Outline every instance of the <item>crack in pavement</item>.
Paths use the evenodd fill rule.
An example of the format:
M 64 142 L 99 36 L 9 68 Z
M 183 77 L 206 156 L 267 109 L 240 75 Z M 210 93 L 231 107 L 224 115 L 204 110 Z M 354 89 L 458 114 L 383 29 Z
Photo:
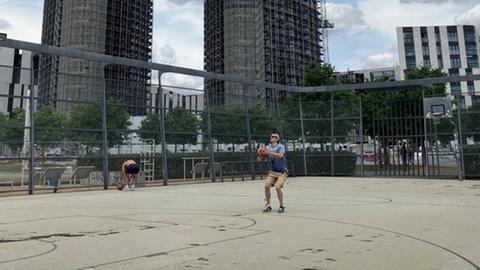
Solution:
M 82 237 L 86 235 L 87 234 L 79 234 L 61 233 L 57 233 L 55 234 L 44 235 L 36 236 L 32 236 L 27 238 L 19 239 L 0 239 L 0 243 L 4 243 L 21 242 L 35 240 L 42 240 L 51 238 L 56 237 L 73 238 L 78 237 Z

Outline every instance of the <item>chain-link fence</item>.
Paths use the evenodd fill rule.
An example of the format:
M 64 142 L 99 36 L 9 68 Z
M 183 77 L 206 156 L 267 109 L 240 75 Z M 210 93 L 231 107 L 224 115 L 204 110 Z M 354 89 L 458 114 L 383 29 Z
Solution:
M 480 176 L 480 103 L 474 92 L 457 96 L 436 93 L 431 80 L 410 82 L 311 88 L 296 88 L 174 67 L 27 43 L 8 43 L 3 49 L 31 49 L 34 53 L 23 52 L 25 65 L 0 67 L 0 74 L 8 74 L 0 86 L 0 101 L 2 112 L 0 116 L 0 191 L 30 192 L 62 188 L 75 189 L 105 189 L 120 181 L 121 164 L 126 160 L 136 160 L 141 169 L 137 185 L 162 185 L 187 181 L 229 181 L 263 178 L 268 169 L 268 162 L 256 160 L 256 148 L 268 145 L 271 132 L 278 132 L 287 151 L 287 162 L 291 176 L 370 176 L 475 178 Z M 425 99 L 434 96 L 445 97 L 443 105 L 448 109 L 442 114 L 425 114 Z M 452 78 L 439 78 L 437 82 L 446 82 Z M 472 79 L 459 77 L 463 82 Z

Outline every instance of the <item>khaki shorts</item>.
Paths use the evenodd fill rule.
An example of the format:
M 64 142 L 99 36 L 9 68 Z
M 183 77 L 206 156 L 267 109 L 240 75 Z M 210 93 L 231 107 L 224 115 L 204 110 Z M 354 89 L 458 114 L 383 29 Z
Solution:
M 266 181 L 265 186 L 273 186 L 281 188 L 283 188 L 284 185 L 287 179 L 288 175 L 287 173 L 281 173 L 270 171 L 267 177 Z

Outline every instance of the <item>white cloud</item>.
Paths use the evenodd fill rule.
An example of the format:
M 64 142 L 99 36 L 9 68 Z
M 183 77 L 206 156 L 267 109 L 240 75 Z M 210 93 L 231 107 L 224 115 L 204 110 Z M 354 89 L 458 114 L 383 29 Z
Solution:
M 455 14 L 461 14 L 466 9 L 465 5 L 459 4 L 458 1 L 440 1 L 443 3 L 439 5 L 437 0 L 435 3 L 426 3 L 429 1 L 410 1 L 390 0 L 387 5 L 385 0 L 360 0 L 358 6 L 360 10 L 363 14 L 363 18 L 368 27 L 375 30 L 389 35 L 393 37 L 396 35 L 395 29 L 399 26 L 416 25 L 440 25 L 455 24 Z M 469 0 L 464 0 L 464 2 Z
M 154 61 L 166 64 L 172 64 L 183 67 L 203 70 L 203 1 L 199 0 L 155 0 L 154 6 L 155 12 L 153 56 Z M 203 88 L 203 80 L 200 78 L 175 74 L 164 74 L 162 77 L 162 84 L 192 88 Z M 152 80 L 156 82 L 156 74 Z
M 166 85 L 171 86 L 178 87 L 180 88 L 173 88 L 178 90 L 182 88 L 186 91 L 192 91 L 189 89 L 196 89 L 200 90 L 203 89 L 203 78 L 182 75 L 176 74 L 164 74 L 162 77 L 162 85 Z
M 386 53 L 381 53 L 368 56 L 365 60 L 365 61 L 363 65 L 364 68 L 377 68 L 390 67 L 394 66 L 396 61 L 396 57 L 394 53 L 388 52 L 384 52 Z
M 169 64 L 203 70 L 203 1 L 199 0 L 155 0 L 154 7 L 154 33 L 153 60 L 160 63 Z M 40 43 L 41 39 L 42 25 L 42 1 L 22 1 L 18 0 L 12 1 L 0 1 L 0 30 L 7 33 L 9 38 L 22 40 Z M 165 74 L 163 80 L 164 83 L 184 87 L 203 88 L 203 80 L 198 78 L 169 74 Z M 153 74 L 154 82 L 157 75 Z
M 475 25 L 477 28 L 478 26 L 477 31 L 480 32 L 480 4 L 478 4 L 455 19 L 458 24 L 468 24 Z
M 11 26 L 11 25 L 7 20 L 1 19 L 0 20 L 0 30 L 6 30 L 10 28 Z
M 189 24 L 192 27 L 197 31 L 203 32 L 203 1 L 195 0 L 155 0 L 154 5 L 155 12 L 155 16 L 162 16 L 166 23 L 163 27 L 174 24 L 181 23 Z
M 164 64 L 173 65 L 176 63 L 176 51 L 171 47 L 170 42 L 167 41 L 163 46 L 159 47 L 157 47 L 155 52 L 154 53 L 154 57 L 153 61 L 156 62 Z
M 39 43 L 41 41 L 42 21 L 42 10 L 36 5 L 27 5 L 29 4 L 20 5 L 4 2 L 0 2 L 0 16 L 1 20 L 7 23 L 5 28 L 0 27 L 5 32 L 6 32 L 9 38 Z
M 360 10 L 357 9 L 351 5 L 347 4 L 343 4 L 327 3 L 326 5 L 327 13 L 329 21 L 334 22 L 335 26 L 334 30 L 341 30 L 348 27 L 354 27 L 360 25 L 364 25 L 365 23 L 362 18 L 362 14 Z
M 475 0 L 400 0 L 401 3 L 414 3 L 431 4 L 440 4 L 448 2 L 460 3 L 465 2 L 471 2 Z
M 189 3 L 199 3 L 203 4 L 203 1 L 205 0 L 154 0 L 154 5 L 158 7 L 160 10 L 165 8 L 167 9 L 176 6 L 180 6 Z

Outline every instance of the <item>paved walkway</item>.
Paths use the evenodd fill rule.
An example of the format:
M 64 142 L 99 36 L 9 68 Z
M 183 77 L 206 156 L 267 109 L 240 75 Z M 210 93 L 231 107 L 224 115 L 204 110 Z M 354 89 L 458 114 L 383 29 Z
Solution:
M 138 189 L 134 192 L 104 191 L 0 198 L 0 269 L 406 269 L 480 269 L 480 182 L 465 181 L 341 178 L 291 178 L 286 188 L 286 214 L 261 213 L 263 202 L 263 184 L 259 181 L 190 185 Z M 276 210 L 277 204 L 274 196 L 273 205 Z

